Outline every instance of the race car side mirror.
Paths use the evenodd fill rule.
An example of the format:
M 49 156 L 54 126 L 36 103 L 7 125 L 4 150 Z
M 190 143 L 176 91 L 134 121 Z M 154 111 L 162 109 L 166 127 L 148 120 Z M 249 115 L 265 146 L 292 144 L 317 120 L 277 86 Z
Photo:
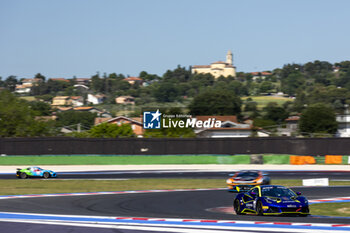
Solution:
M 301 192 L 296 192 L 296 193 L 299 197 L 301 194 Z

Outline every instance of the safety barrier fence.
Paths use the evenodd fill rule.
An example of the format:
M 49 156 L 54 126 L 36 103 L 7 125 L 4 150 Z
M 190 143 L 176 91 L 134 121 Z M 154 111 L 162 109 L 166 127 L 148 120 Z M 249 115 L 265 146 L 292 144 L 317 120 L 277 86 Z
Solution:
M 48 138 L 0 138 L 0 154 L 13 155 L 60 155 L 89 154 L 112 155 L 150 155 L 205 154 L 229 155 L 238 154 L 275 154 L 324 156 L 325 155 L 350 155 L 350 138 L 286 138 L 282 137 L 276 138 L 164 138 L 160 139 L 152 138 L 108 138 L 102 139 L 86 138 L 50 137 Z M 339 157 L 329 157 L 326 163 L 334 163 L 339 160 Z

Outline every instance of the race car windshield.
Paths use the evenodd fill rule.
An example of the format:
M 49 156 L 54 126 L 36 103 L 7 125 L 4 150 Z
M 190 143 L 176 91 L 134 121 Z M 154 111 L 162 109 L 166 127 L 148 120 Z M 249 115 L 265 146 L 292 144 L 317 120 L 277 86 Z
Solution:
M 241 172 L 236 176 L 239 177 L 257 177 L 260 175 L 258 173 L 254 172 Z
M 262 193 L 262 196 L 279 197 L 287 197 L 289 198 L 294 197 L 296 196 L 294 192 L 287 188 L 283 187 L 265 187 L 261 189 Z

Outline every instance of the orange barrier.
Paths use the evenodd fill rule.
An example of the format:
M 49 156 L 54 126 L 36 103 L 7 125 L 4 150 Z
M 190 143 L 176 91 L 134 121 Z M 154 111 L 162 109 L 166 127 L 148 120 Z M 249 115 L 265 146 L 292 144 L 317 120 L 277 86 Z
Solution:
M 340 155 L 326 155 L 325 158 L 325 164 L 342 164 L 342 156 Z
M 311 156 L 290 156 L 290 164 L 296 165 L 311 164 L 315 164 L 316 162 L 315 158 Z

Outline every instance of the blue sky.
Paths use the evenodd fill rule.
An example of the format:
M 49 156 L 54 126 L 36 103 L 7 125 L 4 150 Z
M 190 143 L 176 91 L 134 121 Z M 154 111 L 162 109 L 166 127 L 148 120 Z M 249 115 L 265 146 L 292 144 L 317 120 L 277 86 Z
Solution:
M 350 21 L 350 0 L 221 0 L 217 1 L 209 0 L 67 0 L 52 1 L 43 0 L 0 0 L 0 75 L 3 79 L 10 75 L 15 75 L 19 78 L 30 78 L 39 72 L 48 77 L 89 77 L 97 72 L 104 73 L 119 73 L 136 77 L 142 70 L 160 75 L 177 66 L 203 65 L 220 60 L 224 60 L 227 50 L 232 50 L 237 71 L 249 72 L 269 70 L 280 67 L 288 63 L 302 63 L 317 60 L 336 62 L 350 59 L 350 32 L 347 28 Z

